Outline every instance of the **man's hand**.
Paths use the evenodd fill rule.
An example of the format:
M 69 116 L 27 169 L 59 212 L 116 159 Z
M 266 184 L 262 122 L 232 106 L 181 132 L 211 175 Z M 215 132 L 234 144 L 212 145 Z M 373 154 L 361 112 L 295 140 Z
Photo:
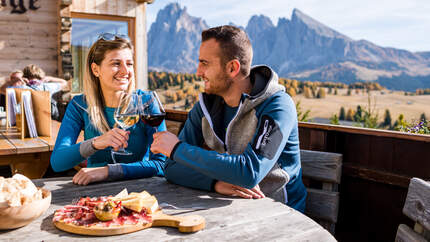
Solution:
M 129 131 L 127 131 L 117 128 L 113 128 L 106 133 L 96 138 L 95 139 L 93 143 L 94 148 L 100 150 L 104 149 L 108 147 L 112 147 L 115 151 L 122 147 L 126 148 L 128 145 Z
M 179 140 L 176 135 L 173 134 L 167 131 L 162 131 L 164 132 L 158 132 L 153 134 L 153 142 L 150 149 L 152 153 L 158 154 L 156 153 L 161 153 L 168 157 L 170 157 L 172 151 L 174 147 L 179 141 Z
M 217 181 L 215 185 L 215 191 L 221 194 L 233 196 L 237 196 L 248 199 L 255 198 L 255 199 L 264 198 L 265 196 L 260 189 L 258 185 L 251 189 L 248 189 L 235 185 L 221 181 Z
M 73 178 L 73 183 L 80 185 L 86 185 L 93 182 L 101 181 L 107 179 L 108 175 L 108 168 L 109 167 L 105 166 L 104 167 L 90 168 L 82 168 Z

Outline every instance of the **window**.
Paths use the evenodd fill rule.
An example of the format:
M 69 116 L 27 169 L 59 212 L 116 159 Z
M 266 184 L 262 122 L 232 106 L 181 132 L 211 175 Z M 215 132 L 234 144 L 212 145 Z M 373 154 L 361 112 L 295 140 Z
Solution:
M 83 81 L 85 69 L 85 64 L 87 55 L 92 44 L 97 41 L 99 34 L 104 33 L 123 34 L 129 36 L 132 42 L 134 42 L 134 19 L 132 18 L 103 15 L 82 14 L 80 13 L 73 13 L 72 16 L 71 45 L 73 68 L 72 92 L 82 92 L 83 88 Z

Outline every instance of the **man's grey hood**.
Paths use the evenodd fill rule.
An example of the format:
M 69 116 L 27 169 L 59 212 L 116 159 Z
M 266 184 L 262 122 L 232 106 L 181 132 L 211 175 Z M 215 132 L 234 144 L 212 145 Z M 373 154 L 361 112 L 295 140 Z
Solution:
M 236 114 L 230 123 L 226 130 L 223 126 L 223 118 L 224 102 L 223 98 L 217 95 L 201 93 L 199 97 L 200 106 L 204 114 L 202 125 L 206 144 L 212 149 L 222 153 L 226 151 L 230 153 L 237 154 L 243 152 L 244 148 L 243 144 L 247 144 L 252 137 L 257 126 L 258 120 L 256 117 L 254 108 L 272 96 L 277 92 L 286 90 L 284 87 L 278 84 L 278 76 L 269 66 L 259 65 L 251 68 L 250 76 L 250 80 L 253 85 L 250 95 L 243 93 L 240 102 L 239 107 Z M 236 140 L 231 137 L 242 137 L 241 142 L 234 142 L 229 145 L 229 140 Z M 243 132 L 245 127 L 249 132 Z M 223 141 L 223 136 L 226 139 Z
M 278 76 L 270 67 L 263 65 L 259 65 L 251 68 L 250 77 L 251 83 L 253 84 L 253 88 L 249 95 L 243 93 L 242 99 L 244 104 L 243 111 L 247 111 L 253 108 L 258 105 L 272 95 L 277 92 L 281 91 L 285 91 L 285 87 L 278 83 Z
M 241 103 L 246 102 L 246 107 L 244 111 L 251 109 L 259 104 L 275 93 L 281 91 L 285 91 L 285 87 L 279 84 L 278 83 L 278 76 L 270 67 L 263 65 L 252 66 L 250 73 L 250 80 L 253 86 L 250 94 L 242 94 Z M 207 110 L 207 113 L 213 116 L 219 109 L 219 105 L 223 103 L 222 97 L 212 94 L 200 93 L 199 96 L 200 104 L 203 110 Z

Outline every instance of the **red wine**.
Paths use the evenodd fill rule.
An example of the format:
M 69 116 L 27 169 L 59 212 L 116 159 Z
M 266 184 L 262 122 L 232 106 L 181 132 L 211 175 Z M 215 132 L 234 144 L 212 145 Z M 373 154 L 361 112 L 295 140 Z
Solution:
M 156 127 L 160 125 L 163 121 L 165 119 L 166 113 L 159 113 L 159 114 L 141 115 L 141 118 L 144 123 L 149 125 L 153 127 Z

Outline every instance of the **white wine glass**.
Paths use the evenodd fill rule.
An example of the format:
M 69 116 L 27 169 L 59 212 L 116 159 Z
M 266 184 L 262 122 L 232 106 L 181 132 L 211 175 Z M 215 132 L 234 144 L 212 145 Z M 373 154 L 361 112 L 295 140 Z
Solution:
M 148 98 L 148 94 L 145 95 L 145 94 L 141 96 L 142 105 L 141 106 L 141 118 L 142 122 L 155 128 L 156 132 L 158 132 L 158 126 L 164 121 L 166 114 L 166 113 L 162 104 L 156 92 L 157 91 L 151 91 Z
M 114 113 L 114 119 L 116 123 L 121 129 L 126 130 L 136 124 L 139 120 L 139 96 L 135 93 L 122 93 L 119 104 Z M 116 163 L 114 158 L 114 154 L 123 155 L 132 155 L 132 152 L 127 151 L 122 147 L 117 151 L 112 149 L 111 151 L 113 162 Z

